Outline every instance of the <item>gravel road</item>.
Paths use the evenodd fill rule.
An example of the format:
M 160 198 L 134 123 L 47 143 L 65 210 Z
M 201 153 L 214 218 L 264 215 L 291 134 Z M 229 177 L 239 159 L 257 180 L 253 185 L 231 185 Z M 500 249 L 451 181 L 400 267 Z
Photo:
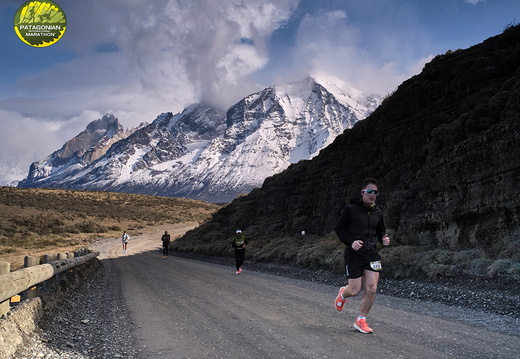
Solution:
M 338 287 L 318 280 L 310 281 L 267 273 L 259 268 L 246 267 L 243 274 L 235 275 L 232 262 L 225 265 L 175 257 L 164 259 L 159 251 L 160 234 L 131 240 L 127 254 L 121 252 L 119 240 L 98 243 L 95 249 L 101 252 L 101 269 L 66 301 L 59 312 L 49 313 L 40 326 L 42 331 L 37 333 L 12 358 L 303 358 L 366 358 L 379 357 L 402 358 L 517 358 L 520 351 L 520 320 L 514 315 L 504 315 L 430 302 L 414 300 L 379 294 L 368 319 L 375 334 L 362 334 L 351 328 L 361 300 L 353 298 L 340 313 L 332 306 Z

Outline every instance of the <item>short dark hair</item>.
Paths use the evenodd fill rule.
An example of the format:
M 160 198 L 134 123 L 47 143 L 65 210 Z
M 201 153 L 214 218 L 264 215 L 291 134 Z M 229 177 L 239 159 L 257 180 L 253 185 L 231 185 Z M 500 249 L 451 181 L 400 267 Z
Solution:
M 379 182 L 374 178 L 366 178 L 363 182 L 362 188 L 364 189 L 365 188 L 370 184 L 372 184 L 378 187 L 379 189 Z

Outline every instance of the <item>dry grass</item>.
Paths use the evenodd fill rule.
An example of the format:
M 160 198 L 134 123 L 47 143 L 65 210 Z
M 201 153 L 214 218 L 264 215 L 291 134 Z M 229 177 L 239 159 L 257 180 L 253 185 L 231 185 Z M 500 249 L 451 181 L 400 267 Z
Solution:
M 219 209 L 218 205 L 185 199 L 107 192 L 97 192 L 51 189 L 29 189 L 0 187 L 0 261 L 10 262 L 12 271 L 22 267 L 24 257 L 70 252 L 87 247 L 95 240 L 119 237 L 124 229 L 132 236 L 153 232 L 158 227 L 190 222 L 204 223 Z M 430 278 L 448 277 L 460 274 L 494 277 L 501 276 L 520 277 L 520 240 L 512 237 L 504 240 L 503 250 L 494 257 L 489 257 L 481 250 L 453 250 L 394 245 L 388 248 L 380 248 L 385 265 L 385 275 L 390 278 L 413 278 L 418 276 Z M 247 254 L 250 259 L 261 262 L 284 263 L 311 269 L 326 269 L 340 274 L 344 269 L 343 253 L 344 245 L 331 233 L 323 237 L 311 235 L 286 237 L 250 238 Z M 218 229 L 219 223 L 208 223 L 196 231 L 196 235 L 172 243 L 172 251 L 191 252 L 215 256 L 232 256 L 231 240 L 233 233 L 223 237 L 210 230 Z M 199 232 L 201 228 L 206 229 L 205 233 Z
M 218 205 L 187 199 L 107 192 L 81 191 L 54 189 L 30 189 L 6 187 L 0 187 L 0 260 L 10 262 L 12 270 L 21 268 L 25 256 L 40 256 L 44 254 L 54 254 L 60 252 L 71 252 L 86 247 L 93 241 L 104 238 L 112 238 L 120 236 L 123 230 L 127 230 L 131 236 L 146 232 L 150 228 L 170 224 L 193 222 L 204 223 L 218 209 Z
M 464 249 L 426 248 L 417 246 L 401 245 L 394 243 L 388 248 L 378 244 L 384 267 L 384 274 L 386 278 L 400 279 L 422 279 L 435 280 L 441 278 L 455 278 L 461 275 L 488 278 L 520 278 L 520 239 L 510 238 L 504 243 L 504 250 L 500 251 L 495 257 L 490 257 L 482 249 Z M 324 236 L 308 235 L 303 236 L 299 235 L 267 238 L 249 237 L 247 230 L 245 234 L 250 241 L 247 247 L 246 255 L 248 259 L 253 261 L 288 265 L 314 270 L 328 270 L 338 274 L 344 273 L 345 268 L 344 255 L 345 247 L 333 232 Z M 219 229 L 218 223 L 209 223 L 188 233 L 179 240 L 172 243 L 171 248 L 174 252 L 194 253 L 212 256 L 222 256 L 233 257 L 231 243 L 233 236 L 232 230 L 228 236 L 218 236 L 212 230 Z M 200 232 L 207 229 L 206 233 Z

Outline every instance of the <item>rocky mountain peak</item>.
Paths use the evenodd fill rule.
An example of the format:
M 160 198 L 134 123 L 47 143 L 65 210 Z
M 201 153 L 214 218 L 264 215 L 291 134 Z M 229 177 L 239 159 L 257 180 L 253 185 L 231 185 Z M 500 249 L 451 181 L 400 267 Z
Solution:
M 46 162 L 47 168 L 54 169 L 35 177 L 32 173 L 43 166 L 37 166 L 22 185 L 30 187 L 62 187 L 80 189 L 103 190 L 194 198 L 215 202 L 230 201 L 238 195 L 261 185 L 265 178 L 282 171 L 292 163 L 316 156 L 321 149 L 332 142 L 335 137 L 364 117 L 371 110 L 355 100 L 364 101 L 361 97 L 346 96 L 357 92 L 337 80 L 334 90 L 342 98 L 338 99 L 323 85 L 319 84 L 313 77 L 292 84 L 273 86 L 246 97 L 225 111 L 203 103 L 190 105 L 179 114 L 162 113 L 150 124 L 139 129 L 127 137 L 116 142 L 101 156 L 83 161 L 81 167 L 70 162 L 58 173 L 52 163 Z M 67 143 L 71 155 L 79 156 L 72 144 L 83 149 L 89 146 L 78 145 L 84 140 L 92 149 L 92 139 L 101 133 L 96 129 L 108 127 L 112 122 L 106 117 L 90 125 L 86 131 Z
M 56 151 L 42 160 L 33 163 L 30 167 L 28 177 L 19 183 L 19 187 L 24 187 L 31 183 L 51 177 L 57 177 L 69 172 L 71 168 L 81 168 L 86 166 L 105 154 L 112 144 L 127 136 L 129 133 L 124 130 L 116 117 L 112 114 L 106 114 L 101 118 L 92 122 L 87 125 L 85 130 L 64 144 L 61 149 Z

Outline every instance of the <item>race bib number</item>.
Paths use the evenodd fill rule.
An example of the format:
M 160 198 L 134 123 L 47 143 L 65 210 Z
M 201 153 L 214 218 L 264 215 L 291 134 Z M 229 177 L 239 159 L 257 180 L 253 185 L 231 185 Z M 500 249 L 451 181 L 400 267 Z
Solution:
M 370 262 L 370 265 L 372 269 L 376 271 L 380 271 L 382 270 L 382 266 L 381 261 L 372 261 L 374 262 Z

